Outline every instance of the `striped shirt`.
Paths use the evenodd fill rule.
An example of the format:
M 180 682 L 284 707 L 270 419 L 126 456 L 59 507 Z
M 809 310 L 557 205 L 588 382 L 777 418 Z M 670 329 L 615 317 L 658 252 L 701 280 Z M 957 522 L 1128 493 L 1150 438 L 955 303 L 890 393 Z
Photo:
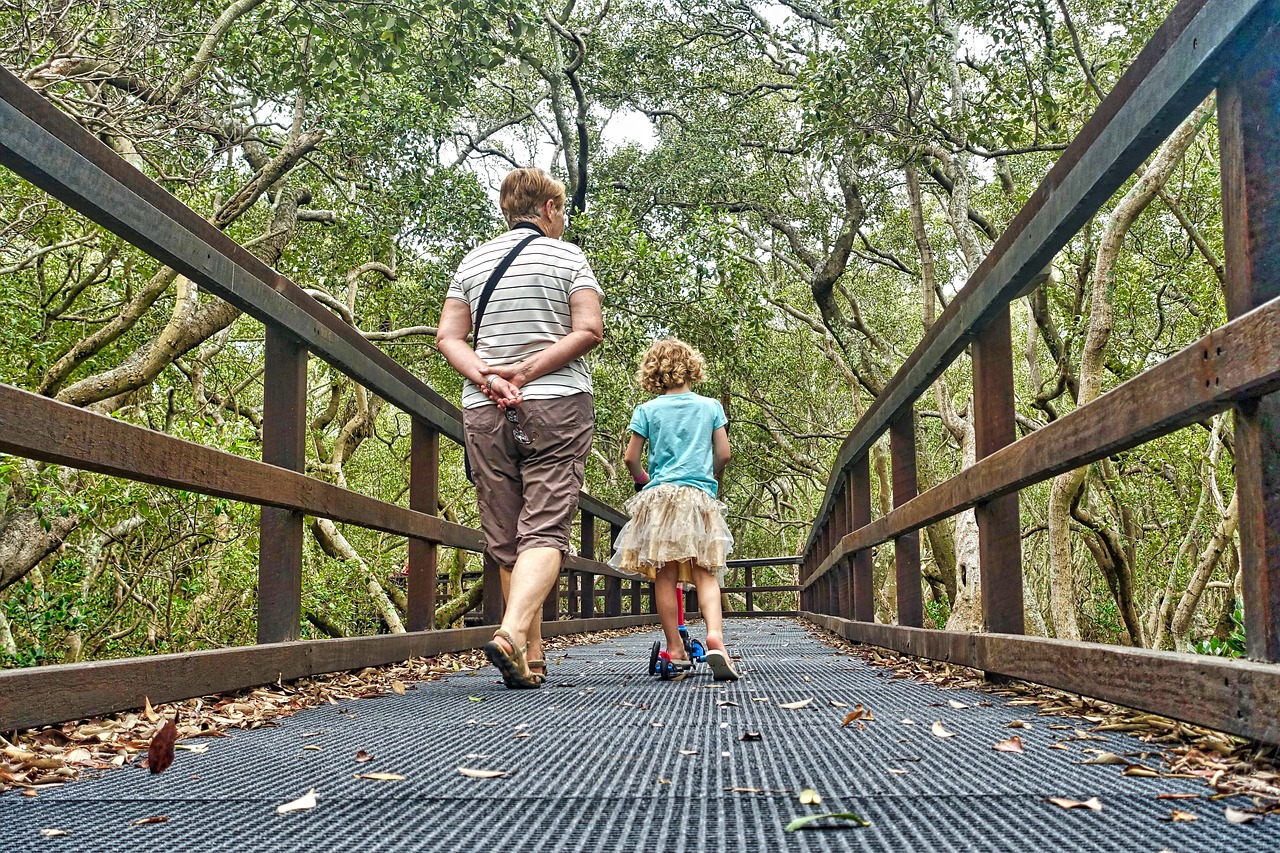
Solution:
M 576 245 L 541 236 L 525 246 L 496 285 L 486 309 L 475 347 L 476 354 L 490 366 L 508 365 L 529 358 L 567 336 L 572 330 L 569 303 L 570 294 L 588 288 L 604 295 L 582 251 Z M 516 227 L 477 247 L 463 259 L 445 296 L 466 302 L 470 307 L 473 329 L 478 302 L 490 274 L 515 245 L 531 233 L 526 227 Z M 524 385 L 520 391 L 525 399 L 547 399 L 592 391 L 591 374 L 581 357 Z M 495 404 L 469 379 L 464 384 L 462 399 L 463 409 Z

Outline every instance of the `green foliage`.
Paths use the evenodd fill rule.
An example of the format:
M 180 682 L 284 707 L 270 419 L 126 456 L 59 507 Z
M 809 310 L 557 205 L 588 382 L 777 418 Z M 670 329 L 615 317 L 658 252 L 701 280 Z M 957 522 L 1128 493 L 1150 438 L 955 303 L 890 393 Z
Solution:
M 1242 658 L 1246 656 L 1246 647 L 1243 605 L 1237 602 L 1231 615 L 1232 626 L 1230 632 L 1226 638 L 1214 636 L 1195 642 L 1192 648 L 1196 653 L 1223 657 Z

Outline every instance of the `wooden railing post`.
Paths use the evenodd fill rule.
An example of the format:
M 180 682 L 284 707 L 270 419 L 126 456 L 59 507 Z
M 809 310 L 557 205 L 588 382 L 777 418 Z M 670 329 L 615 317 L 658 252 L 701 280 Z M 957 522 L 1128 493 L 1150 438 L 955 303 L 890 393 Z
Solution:
M 642 606 L 641 600 L 642 596 L 642 587 L 641 582 L 637 579 L 631 579 L 629 582 L 629 615 L 640 615 Z
M 837 610 L 836 615 L 842 618 L 853 619 L 854 608 L 853 557 L 848 556 L 840 562 L 838 574 Z M 851 476 L 846 473 L 842 498 L 837 502 L 838 512 L 842 519 L 842 534 L 846 535 L 856 529 L 853 510 L 853 485 Z
M 1280 106 L 1280 80 L 1273 68 L 1280 41 L 1274 34 L 1264 39 L 1219 88 L 1218 95 L 1227 314 L 1231 320 L 1280 295 L 1280 172 L 1280 130 L 1275 119 Z M 1234 412 L 1236 489 L 1239 517 L 1241 579 L 1245 622 L 1246 654 L 1254 660 L 1280 662 L 1280 391 L 1237 406 Z M 1223 352 L 1203 354 L 1207 361 Z
M 303 514 L 296 511 L 262 506 L 260 519 L 257 641 L 262 644 L 297 640 L 300 636 L 303 541 Z M 264 402 L 262 434 L 262 458 L 264 462 L 300 472 L 305 468 L 306 402 L 308 350 L 300 341 L 271 326 L 266 326 L 265 342 Z
M 644 584 L 646 589 L 647 601 L 647 606 L 646 610 L 647 614 L 657 614 L 657 608 L 654 583 L 649 582 Z
M 746 612 L 754 612 L 754 593 L 750 590 L 753 586 L 753 568 L 749 565 L 744 568 L 744 587 L 746 591 L 744 596 L 745 600 L 745 608 Z
M 502 620 L 505 608 L 505 604 L 501 586 L 501 570 L 497 562 L 486 551 L 482 557 L 483 575 L 483 587 L 482 608 L 484 624 L 493 625 L 499 624 Z
M 974 507 L 978 529 L 981 593 L 984 629 L 989 632 L 1020 634 L 1024 633 L 1024 622 L 1019 497 L 1016 492 Z M 975 458 L 980 460 L 1016 440 L 1012 343 L 1009 309 L 1000 310 L 972 344 L 974 403 Z
M 605 603 L 605 615 L 609 617 L 616 617 L 621 615 L 623 594 L 621 578 L 615 576 L 607 575 L 604 583 Z M 620 525 L 610 523 L 609 546 L 610 553 L 612 553 L 614 544 L 621 529 Z
M 853 555 L 853 619 L 859 621 L 874 622 L 874 585 L 872 553 L 870 549 L 865 549 Z M 854 462 L 850 473 L 849 486 L 851 493 L 852 525 L 855 530 L 871 523 L 871 486 L 869 457 L 865 454 Z
M 408 577 L 406 626 L 409 631 L 434 630 L 437 583 L 438 549 L 436 543 L 411 537 L 408 541 Z M 439 432 L 415 417 L 411 427 L 410 480 L 410 509 L 437 516 L 439 507 Z
M 585 560 L 595 560 L 595 517 L 584 510 L 581 514 L 581 532 L 579 553 Z M 595 575 L 587 572 L 580 573 L 581 581 L 580 617 L 585 619 L 595 617 Z
M 919 530 L 894 538 L 895 567 L 897 596 L 898 624 L 907 627 L 922 627 L 923 617 Z M 916 448 L 914 411 L 910 409 L 890 425 L 890 449 L 894 508 L 899 507 L 917 496 Z
M 559 615 L 559 604 L 561 585 L 565 572 L 562 570 L 558 575 L 543 604 L 542 618 L 543 622 L 556 621 Z

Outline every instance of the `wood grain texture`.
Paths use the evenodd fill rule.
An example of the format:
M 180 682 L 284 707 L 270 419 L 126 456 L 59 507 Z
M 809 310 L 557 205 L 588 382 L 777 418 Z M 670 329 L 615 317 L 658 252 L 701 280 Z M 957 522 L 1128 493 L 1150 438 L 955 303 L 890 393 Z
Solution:
M 955 632 L 862 623 L 806 612 L 803 617 L 852 641 L 866 643 L 909 654 L 978 669 L 1116 703 L 1273 744 L 1280 744 L 1280 667 L 1248 661 L 1014 635 Z

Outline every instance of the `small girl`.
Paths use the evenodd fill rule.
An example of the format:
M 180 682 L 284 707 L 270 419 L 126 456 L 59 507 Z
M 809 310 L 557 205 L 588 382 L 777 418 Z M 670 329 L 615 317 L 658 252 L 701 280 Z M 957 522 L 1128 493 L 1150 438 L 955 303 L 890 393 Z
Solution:
M 691 385 L 705 379 L 705 361 L 697 350 L 678 340 L 658 340 L 643 355 L 635 378 L 646 391 L 660 395 L 636 408 L 629 427 L 632 434 L 623 460 L 641 491 L 624 504 L 631 517 L 617 537 L 611 566 L 652 578 L 667 649 L 676 670 L 691 668 L 678 628 L 677 582 L 695 584 L 706 628 L 706 658 L 717 682 L 739 678 L 724 646 L 720 590 L 716 572 L 724 570 L 733 541 L 725 519 L 725 505 L 716 499 L 719 479 L 730 457 L 726 415 L 718 401 L 692 393 Z M 641 452 L 648 441 L 649 473 L 641 465 Z

